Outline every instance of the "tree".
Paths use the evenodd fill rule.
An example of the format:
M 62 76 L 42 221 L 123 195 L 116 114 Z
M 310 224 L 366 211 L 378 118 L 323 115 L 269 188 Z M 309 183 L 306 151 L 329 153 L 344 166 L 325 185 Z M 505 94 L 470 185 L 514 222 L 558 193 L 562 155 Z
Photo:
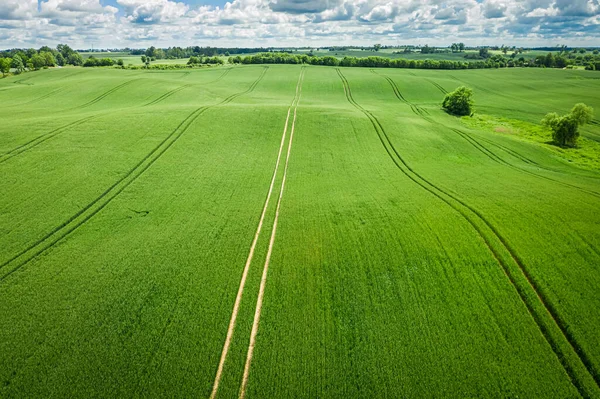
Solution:
M 12 60 L 11 67 L 15 69 L 16 74 L 18 74 L 22 73 L 25 69 L 23 62 L 20 56 L 19 55 L 15 55 Z
M 435 47 L 430 47 L 426 44 L 421 48 L 421 52 L 422 54 L 426 54 L 435 53 Z
M 593 108 L 583 103 L 578 103 L 572 108 L 570 115 L 574 118 L 578 125 L 578 126 L 582 126 L 588 123 L 592 120 L 593 116 Z
M 480 48 L 479 51 L 479 56 L 486 59 L 490 57 L 489 50 L 488 48 Z
M 454 53 L 459 52 L 459 45 L 456 43 L 452 43 L 451 47 L 451 51 Z
M 154 57 L 156 59 L 162 59 L 166 58 L 166 55 L 163 49 L 158 48 L 158 49 L 155 50 Z
M 58 44 L 57 47 L 57 51 L 62 54 L 62 55 L 65 59 L 69 57 L 73 52 L 74 54 L 74 50 L 67 45 L 65 44 Z
M 30 62 L 33 64 L 33 68 L 37 70 L 38 70 L 45 66 L 46 64 L 45 58 L 40 54 L 35 54 L 30 58 Z
M 153 46 L 152 46 L 146 50 L 145 55 L 148 57 L 156 57 L 156 48 Z
M 10 71 L 12 60 L 11 58 L 0 58 L 0 72 L 2 72 L 3 76 L 6 76 Z
M 67 64 L 75 66 L 79 66 L 83 65 L 83 59 L 79 53 L 76 52 L 70 53 L 67 58 Z
M 56 56 L 56 61 L 57 65 L 62 66 L 66 65 L 65 64 L 65 59 L 63 55 L 59 52 Z
M 474 102 L 472 99 L 473 91 L 467 87 L 461 86 L 454 91 L 450 93 L 448 93 L 444 99 L 442 106 L 448 113 L 459 116 L 467 116 L 472 114 L 473 110 Z
M 52 52 L 40 52 L 40 56 L 42 56 L 44 60 L 44 66 L 52 67 L 56 66 L 56 60 Z
M 465 44 L 463 43 L 458 43 L 459 52 L 463 52 L 465 49 Z
M 593 109 L 582 103 L 580 103 L 575 105 L 569 114 L 560 117 L 557 113 L 549 113 L 541 121 L 542 125 L 552 130 L 552 135 L 554 142 L 563 147 L 570 146 L 575 146 L 579 137 L 579 133 L 578 128 L 587 123 L 593 118 Z
M 380 44 L 375 44 L 373 47 L 374 51 L 377 52 L 381 49 L 382 45 Z

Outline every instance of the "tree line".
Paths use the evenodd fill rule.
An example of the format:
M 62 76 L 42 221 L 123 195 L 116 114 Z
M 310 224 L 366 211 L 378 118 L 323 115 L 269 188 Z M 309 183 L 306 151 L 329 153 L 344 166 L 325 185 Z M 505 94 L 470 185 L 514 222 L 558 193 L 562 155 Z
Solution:
M 118 59 L 116 60 L 109 58 L 97 58 L 92 55 L 88 58 L 87 58 L 83 64 L 83 67 L 91 67 L 112 66 L 117 65 L 123 67 L 124 63 L 122 59 Z
M 143 55 L 153 60 L 168 59 L 179 59 L 193 57 L 202 57 L 229 56 L 232 54 L 247 54 L 251 53 L 264 52 L 268 50 L 264 48 L 228 48 L 191 46 L 183 48 L 182 47 L 156 48 L 154 45 L 146 49 L 125 49 L 125 52 L 128 52 L 132 55 Z
M 442 69 L 446 70 L 500 68 L 511 67 L 537 67 L 562 68 L 566 66 L 562 61 L 557 62 L 555 57 L 551 54 L 543 58 L 543 62 L 508 59 L 498 54 L 490 56 L 484 59 L 470 62 L 449 60 L 420 60 L 394 59 L 378 56 L 372 56 L 361 58 L 347 56 L 341 59 L 330 56 L 318 56 L 307 54 L 275 53 L 270 52 L 253 55 L 229 57 L 228 61 L 232 64 L 302 64 L 351 67 L 388 68 L 431 69 Z
M 82 56 L 66 44 L 60 44 L 54 49 L 44 45 L 38 50 L 32 48 L 28 49 L 13 49 L 0 52 L 0 70 L 4 76 L 9 73 L 12 69 L 16 75 L 28 70 L 38 70 L 44 68 L 68 65 L 80 66 L 84 64 Z

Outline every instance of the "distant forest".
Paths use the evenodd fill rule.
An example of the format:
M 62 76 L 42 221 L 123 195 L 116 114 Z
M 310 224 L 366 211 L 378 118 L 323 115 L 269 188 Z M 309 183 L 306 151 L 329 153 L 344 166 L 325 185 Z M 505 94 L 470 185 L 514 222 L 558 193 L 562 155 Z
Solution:
M 314 49 L 316 51 L 341 53 L 338 57 L 314 54 L 313 49 L 302 48 L 236 48 L 202 47 L 198 46 L 158 48 L 153 46 L 145 49 L 133 49 L 129 48 L 104 50 L 104 54 L 113 52 L 141 57 L 146 68 L 174 68 L 197 67 L 210 64 L 222 64 L 226 60 L 231 64 L 300 64 L 357 67 L 411 68 L 416 69 L 472 69 L 518 67 L 570 68 L 576 67 L 591 70 L 600 70 L 600 57 L 599 50 L 595 48 L 572 48 L 565 46 L 530 49 L 504 46 L 478 47 L 468 47 L 461 43 L 454 43 L 447 47 L 414 46 L 394 47 L 377 44 L 367 47 L 349 47 L 337 46 Z M 55 48 L 44 46 L 39 49 L 13 49 L 0 51 L 0 72 L 5 76 L 10 73 L 17 74 L 28 71 L 57 66 L 112 67 L 127 68 L 122 59 L 109 57 L 97 58 L 92 55 L 85 60 L 79 52 L 64 44 L 60 44 Z M 419 53 L 424 55 L 435 54 L 442 59 L 409 59 L 401 58 L 393 59 L 384 55 L 392 53 Z M 187 65 L 173 65 L 149 64 L 164 59 L 189 59 Z M 522 55 L 529 51 L 535 51 L 542 54 L 528 59 Z M 443 59 L 443 54 L 452 53 L 453 59 Z M 365 52 L 365 56 L 356 56 L 357 52 Z M 344 55 L 348 51 L 352 51 L 352 55 Z

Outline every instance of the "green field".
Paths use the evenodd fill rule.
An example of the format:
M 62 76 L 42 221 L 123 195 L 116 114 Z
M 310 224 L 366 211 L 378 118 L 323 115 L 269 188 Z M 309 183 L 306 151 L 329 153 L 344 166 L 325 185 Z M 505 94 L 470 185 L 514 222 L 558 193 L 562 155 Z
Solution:
M 0 178 L 0 397 L 183 397 L 314 398 L 448 397 L 453 398 L 600 398 L 600 169 L 594 156 L 600 137 L 598 117 L 582 129 L 581 149 L 563 151 L 528 133 L 547 112 L 567 113 L 575 103 L 584 102 L 600 111 L 600 82 L 597 72 L 536 69 L 436 71 L 286 66 L 274 65 L 167 71 L 69 68 L 43 70 L 0 80 Z M 476 113 L 474 120 L 454 119 L 439 108 L 445 92 L 468 84 L 475 91 Z

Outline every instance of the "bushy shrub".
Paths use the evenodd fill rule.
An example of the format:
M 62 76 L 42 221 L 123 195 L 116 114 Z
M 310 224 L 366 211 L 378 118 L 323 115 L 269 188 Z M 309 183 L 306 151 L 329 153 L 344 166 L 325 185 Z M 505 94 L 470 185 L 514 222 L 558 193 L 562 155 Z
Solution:
M 473 112 L 474 101 L 472 99 L 473 91 L 469 88 L 462 86 L 453 91 L 453 92 L 447 94 L 443 101 L 442 106 L 448 113 L 459 116 L 470 116 Z

